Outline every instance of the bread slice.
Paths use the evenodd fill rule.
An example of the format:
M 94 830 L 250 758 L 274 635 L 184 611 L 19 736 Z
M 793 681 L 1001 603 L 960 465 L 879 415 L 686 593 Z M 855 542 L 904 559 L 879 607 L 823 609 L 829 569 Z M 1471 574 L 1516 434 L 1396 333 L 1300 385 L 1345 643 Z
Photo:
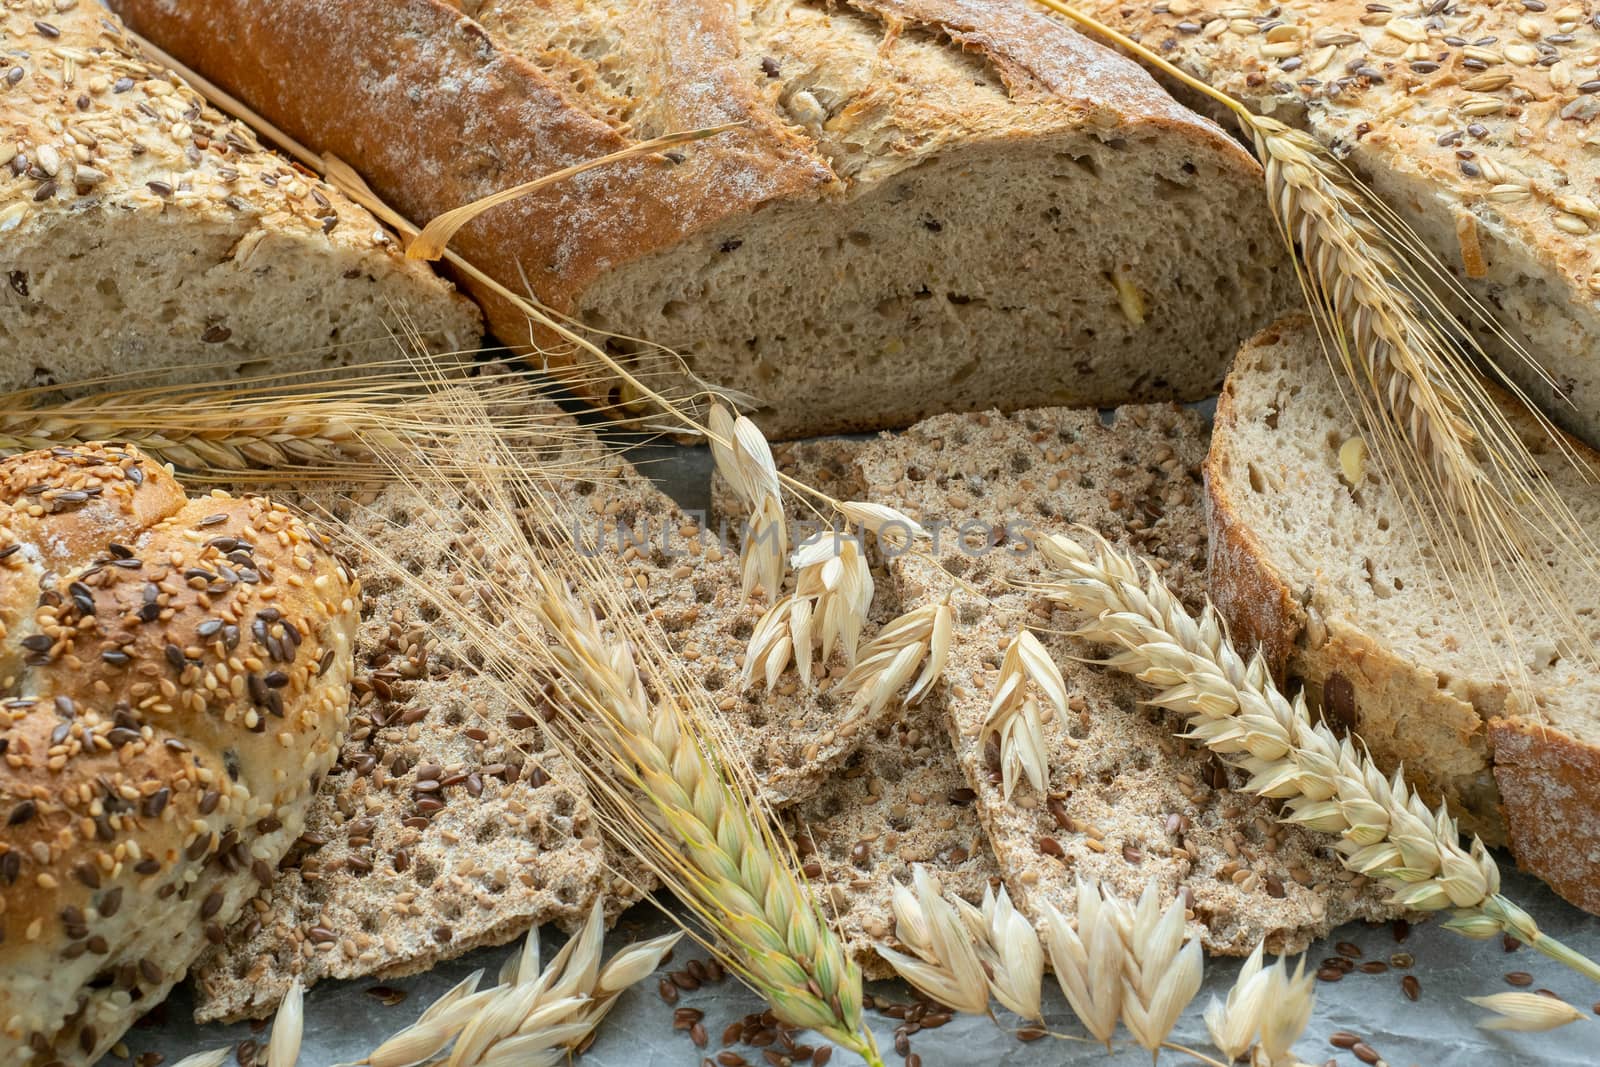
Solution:
M 1566 3 L 1395 5 L 1377 9 L 1361 0 L 1288 0 L 1264 8 L 1231 10 L 1190 0 L 1157 3 L 1087 0 L 1081 7 L 1261 111 L 1307 129 L 1366 178 L 1460 280 L 1472 289 L 1550 373 L 1548 381 L 1516 357 L 1500 362 L 1553 418 L 1593 444 L 1600 445 L 1600 324 L 1600 273 L 1595 270 L 1594 241 L 1600 218 L 1594 197 L 1599 168 L 1600 97 L 1594 94 L 1592 6 Z M 1485 330 L 1481 338 L 1491 353 L 1505 351 Z
M 325 369 L 394 356 L 392 326 L 415 327 L 435 352 L 475 349 L 480 333 L 478 311 L 423 265 L 406 261 L 374 217 L 287 160 L 261 149 L 252 131 L 212 110 L 179 76 L 148 60 L 125 38 L 119 21 L 95 1 L 72 4 L 11 3 L 0 12 L 0 131 L 0 377 L 0 392 L 122 373 L 184 368 L 172 376 L 193 379 Z
M 617 165 L 496 209 L 462 231 L 454 246 L 503 282 L 616 337 L 642 337 L 680 351 L 698 378 L 756 397 L 763 429 L 779 438 L 906 424 L 941 410 L 1209 396 L 1238 342 L 1296 299 L 1294 284 L 1266 211 L 1254 160 L 1221 130 L 1175 104 L 1133 63 L 1048 19 L 1028 0 L 756 0 L 697 0 L 607 7 L 577 0 L 214 0 L 206 4 L 113 0 L 135 26 L 299 137 L 352 163 L 382 196 L 420 220 L 558 168 L 670 131 L 738 121 L 740 128 L 658 158 Z M 490 320 L 503 342 L 528 343 L 525 316 L 485 295 Z
M 1339 864 L 1327 837 L 1277 823 L 1272 805 L 1233 790 L 1233 776 L 1217 760 L 1176 737 L 1174 724 L 1140 703 L 1149 694 L 1137 683 L 1087 662 L 1099 651 L 1067 636 L 1075 619 L 1017 584 L 1049 577 L 1037 555 L 1021 550 L 1023 530 L 1070 533 L 1079 522 L 1159 561 L 1172 585 L 1192 602 L 1204 595 L 1205 533 L 1199 472 L 1207 437 L 1198 416 L 1174 407 L 1125 407 L 1106 419 L 1089 409 L 937 417 L 863 448 L 858 459 L 872 500 L 900 508 L 924 524 L 947 523 L 932 556 L 901 555 L 890 566 L 903 611 L 947 594 L 953 573 L 971 586 L 954 592 L 958 634 L 944 683 L 936 695 L 957 759 L 1014 901 L 1035 918 L 1047 901 L 1070 911 L 1078 877 L 1094 877 L 1124 896 L 1134 896 L 1153 877 L 1167 894 L 1182 893 L 1207 949 L 1223 954 L 1246 954 L 1264 937 L 1275 950 L 1298 950 L 1342 921 L 1390 914 L 1377 891 Z M 1071 699 L 1067 718 L 1045 724 L 1050 779 L 1045 797 L 1023 783 L 1008 803 L 1002 792 L 996 751 L 978 743 L 1005 644 L 1024 626 L 1031 627 L 1063 670 Z M 957 547 L 957 528 L 967 520 L 1020 524 L 999 545 L 975 526 L 968 550 Z
M 1407 503 L 1371 461 L 1348 471 L 1340 460 L 1360 451 L 1346 444 L 1360 435 L 1307 320 L 1296 316 L 1264 332 L 1242 350 L 1218 406 L 1216 434 L 1206 469 L 1212 527 L 1211 574 L 1212 593 L 1240 638 L 1259 642 L 1276 665 L 1301 678 L 1328 718 L 1356 731 L 1386 769 L 1401 764 L 1429 802 L 1447 799 L 1469 829 L 1492 843 L 1509 843 L 1521 866 L 1540 875 L 1573 903 L 1600 912 L 1600 683 L 1580 659 L 1564 657 L 1552 643 L 1524 667 L 1526 685 L 1511 685 L 1497 665 L 1507 663 L 1504 630 L 1479 616 L 1466 592 L 1479 581 L 1471 574 L 1452 574 L 1448 588 L 1409 518 Z M 1537 439 L 1528 418 L 1508 404 L 1505 415 L 1539 449 L 1541 462 L 1591 538 L 1600 539 L 1600 457 L 1573 442 L 1589 472 L 1582 474 Z M 1600 600 L 1586 575 L 1573 573 L 1563 583 L 1596 643 L 1600 641 Z M 1513 601 L 1504 608 L 1529 634 L 1552 634 L 1563 629 L 1549 608 Z

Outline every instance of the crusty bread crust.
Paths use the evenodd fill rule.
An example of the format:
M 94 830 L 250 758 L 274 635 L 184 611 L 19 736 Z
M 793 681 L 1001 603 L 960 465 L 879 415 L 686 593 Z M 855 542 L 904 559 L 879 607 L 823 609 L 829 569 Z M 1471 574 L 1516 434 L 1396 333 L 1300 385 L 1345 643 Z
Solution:
M 1120 152 L 1125 147 L 1171 166 L 1153 197 L 1183 187 L 1193 198 L 1186 213 L 1210 215 L 1215 203 L 1251 204 L 1253 210 L 1224 232 L 1239 243 L 1226 267 L 1252 279 L 1240 282 L 1237 302 L 1257 322 L 1230 322 L 1221 332 L 1251 330 L 1288 283 L 1263 208 L 1246 198 L 1260 172 L 1251 156 L 1216 126 L 1179 106 L 1133 63 L 1046 18 L 1026 0 L 855 0 L 825 7 L 839 22 L 866 19 L 882 35 L 882 55 L 867 59 L 840 47 L 797 59 L 823 81 L 832 69 L 883 66 L 890 71 L 817 94 L 841 97 L 839 123 L 807 127 L 786 87 L 777 59 L 751 50 L 740 6 L 722 0 L 652 0 L 613 15 L 597 39 L 576 41 L 559 23 L 573 4 L 445 2 L 442 0 L 113 0 L 134 26 L 229 88 L 303 142 L 353 163 L 379 195 L 418 222 L 546 172 L 619 149 L 638 134 L 735 122 L 737 129 L 672 153 L 599 170 L 497 208 L 461 230 L 454 247 L 506 286 L 530 290 L 555 311 L 683 349 L 693 371 L 708 374 L 697 362 L 716 363 L 709 380 L 765 400 L 762 424 L 782 437 L 904 424 L 929 412 L 916 389 L 855 394 L 856 411 L 830 411 L 844 400 L 809 404 L 789 391 L 795 365 L 835 364 L 829 342 L 808 338 L 798 324 L 768 330 L 777 314 L 752 301 L 749 323 L 681 326 L 669 307 L 707 303 L 705 293 L 733 283 L 716 274 L 749 235 L 738 230 L 784 207 L 840 205 L 877 193 L 898 204 L 895 182 L 920 166 L 1035 148 L 1018 170 L 1038 171 L 1073 137 Z M 1029 396 L 999 375 L 986 395 L 970 397 L 986 379 L 953 364 L 923 384 L 966 405 L 1198 398 L 1216 386 L 1213 349 L 1222 340 L 1188 333 L 1197 355 L 1181 367 L 1162 364 L 1151 371 L 1137 360 L 1157 361 L 1149 345 L 1128 352 L 1101 327 L 1086 338 L 1060 325 L 1060 307 L 1037 309 L 1042 324 L 1017 311 L 1039 361 L 1058 359 L 1062 373 L 1028 384 Z M 872 359 L 917 352 L 917 332 L 937 337 L 961 312 L 922 314 L 922 297 L 975 313 L 999 303 L 998 281 L 969 290 L 945 271 L 899 280 L 853 311 L 865 324 L 887 313 L 915 326 L 898 351 L 872 354 Z M 1125 242 L 1106 224 L 1106 243 L 1153 246 L 1128 252 L 1151 291 L 1148 315 L 1160 324 L 1194 295 L 1184 265 L 1201 260 L 1166 231 Z M 680 299 L 610 290 L 599 283 L 658 269 L 699 277 L 699 290 Z M 927 37 L 943 42 L 946 70 L 921 82 L 892 66 L 897 40 Z M 493 293 L 478 293 L 502 342 L 531 346 L 551 339 Z M 802 210 L 784 217 L 785 234 L 819 230 L 845 248 L 862 236 Z M 1097 310 L 1116 307 L 1109 259 L 1089 281 Z M 972 81 L 998 83 L 987 111 L 971 104 Z M 930 214 L 925 223 L 906 217 L 908 246 L 942 224 Z M 1118 366 L 1093 375 L 1085 358 L 1072 367 L 1073 350 Z M 614 53 L 654 56 L 641 74 Z M 757 371 L 782 364 L 791 376 L 775 385 Z M 750 19 L 772 18 L 782 3 L 755 4 Z M 746 277 L 772 264 L 739 262 Z M 572 356 L 566 345 L 548 357 L 559 364 Z M 1051 221 L 1037 221 L 1037 233 L 1052 237 Z
M 10 612 L 3 638 L 10 661 L 0 685 L 0 1021 L 0 1059 L 9 1064 L 92 1065 L 148 1005 L 159 1002 L 258 889 L 272 882 L 277 862 L 301 831 L 309 799 L 334 759 L 345 730 L 359 585 L 322 538 L 286 509 L 260 497 L 235 499 L 219 493 L 189 501 L 167 471 L 130 447 L 85 446 L 25 454 L 0 464 L 0 593 Z
M 1275 673 L 1303 682 L 1314 705 L 1337 727 L 1356 730 L 1384 769 L 1404 766 L 1409 781 L 1431 805 L 1446 799 L 1466 831 L 1511 848 L 1521 867 L 1548 881 L 1564 898 L 1589 911 L 1600 911 L 1600 750 L 1551 724 L 1519 712 L 1519 698 L 1502 690 L 1478 690 L 1475 701 L 1465 699 L 1434 670 L 1401 656 L 1390 643 L 1343 618 L 1320 618 L 1312 590 L 1295 588 L 1251 526 L 1240 494 L 1250 491 L 1243 472 L 1229 468 L 1228 457 L 1241 449 L 1232 442 L 1243 421 L 1262 414 L 1241 408 L 1236 380 L 1231 377 L 1218 402 L 1211 452 L 1204 467 L 1211 532 L 1209 590 L 1236 638 L 1263 651 Z M 1310 318 L 1296 314 L 1261 332 L 1241 352 L 1241 366 L 1252 350 L 1281 345 L 1316 346 Z

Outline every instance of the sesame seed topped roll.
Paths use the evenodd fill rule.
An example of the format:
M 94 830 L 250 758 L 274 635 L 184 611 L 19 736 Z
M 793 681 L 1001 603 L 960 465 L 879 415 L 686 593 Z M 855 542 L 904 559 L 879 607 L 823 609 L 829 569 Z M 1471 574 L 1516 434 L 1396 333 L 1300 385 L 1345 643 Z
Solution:
M 339 751 L 349 708 L 353 640 L 359 616 L 359 583 L 321 536 L 290 511 L 262 497 L 233 498 L 219 491 L 190 501 L 170 472 L 129 446 L 95 445 L 29 453 L 0 462 L 0 1063 L 92 1065 L 136 1018 L 160 1000 L 264 884 L 301 830 L 308 801 Z

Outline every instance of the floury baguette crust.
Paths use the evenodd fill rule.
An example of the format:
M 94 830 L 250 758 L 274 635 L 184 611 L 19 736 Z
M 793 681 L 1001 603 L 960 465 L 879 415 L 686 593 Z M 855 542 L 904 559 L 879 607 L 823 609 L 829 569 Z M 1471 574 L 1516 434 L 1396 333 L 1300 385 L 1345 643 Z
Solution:
M 408 262 L 372 216 L 295 165 L 261 148 L 250 130 L 212 110 L 180 77 L 140 55 L 114 16 L 96 1 L 0 0 L 0 392 L 140 372 L 139 385 L 153 384 L 163 369 L 176 381 L 336 369 L 349 363 L 393 358 L 395 331 L 413 327 L 436 353 L 471 350 L 480 338 L 479 313 L 423 264 Z
M 569 0 L 211 0 L 114 0 L 133 25 L 307 143 L 351 162 L 381 196 L 419 221 L 534 177 L 665 132 L 738 121 L 740 128 L 666 155 L 605 168 L 499 208 L 463 229 L 454 247 L 501 281 L 606 332 L 619 352 L 636 336 L 680 350 L 699 379 L 757 398 L 761 425 L 777 438 L 907 424 L 940 410 L 1208 396 L 1238 343 L 1295 299 L 1292 274 L 1268 219 L 1253 159 L 1220 130 L 1174 103 L 1136 65 L 1046 18 L 1027 0 L 850 0 L 843 2 L 668 0 L 610 6 Z M 508 344 L 545 343 L 516 310 L 480 292 L 496 333 Z

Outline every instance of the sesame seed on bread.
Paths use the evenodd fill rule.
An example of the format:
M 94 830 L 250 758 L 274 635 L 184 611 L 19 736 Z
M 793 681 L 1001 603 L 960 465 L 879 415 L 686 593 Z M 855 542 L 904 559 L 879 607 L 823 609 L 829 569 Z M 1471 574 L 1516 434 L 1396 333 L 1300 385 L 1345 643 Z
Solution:
M 1149 694 L 1140 684 L 1092 663 L 1104 652 L 1068 636 L 1075 619 L 1017 584 L 1049 578 L 1037 554 L 1013 550 L 1021 538 L 994 539 L 971 527 L 967 550 L 957 547 L 958 527 L 968 519 L 1071 534 L 1080 522 L 1154 559 L 1174 588 L 1193 603 L 1204 596 L 1205 534 L 1200 468 L 1206 444 L 1205 426 L 1195 414 L 1171 406 L 1125 407 L 1104 420 L 1096 411 L 1061 409 L 935 418 L 862 447 L 857 460 L 872 500 L 901 509 L 920 521 L 948 523 L 933 559 L 907 554 L 889 563 L 902 611 L 946 594 L 954 573 L 976 590 L 956 589 L 957 634 L 945 680 L 934 695 L 1006 884 L 1022 912 L 1036 919 L 1047 901 L 1070 913 L 1078 877 L 1092 877 L 1130 899 L 1153 877 L 1167 894 L 1182 894 L 1200 937 L 1213 953 L 1246 954 L 1263 938 L 1276 950 L 1297 950 L 1344 920 L 1389 915 L 1380 893 L 1337 862 L 1330 838 L 1276 822 L 1273 806 L 1235 790 L 1235 777 L 1207 753 L 1176 737 L 1175 724 L 1140 702 Z M 1005 645 L 1024 625 L 1032 628 L 1063 671 L 1069 695 L 1068 715 L 1045 723 L 1050 779 L 1043 797 L 1022 782 L 1008 802 L 1001 791 L 997 749 L 978 743 Z
M 218 113 L 178 75 L 145 56 L 99 0 L 0 0 L 0 281 L 0 391 L 74 383 L 138 369 L 146 386 L 163 370 L 175 381 L 332 369 L 393 356 L 392 323 L 403 320 L 437 351 L 471 350 L 481 334 L 477 310 L 423 263 L 411 262 L 373 216 L 296 164 L 263 149 L 250 129 Z
M 0 1058 L 6 1063 L 92 1065 L 148 1005 L 158 1002 L 263 884 L 301 831 L 312 794 L 336 756 L 346 728 L 359 584 L 323 538 L 291 511 L 262 497 L 233 498 L 219 492 L 189 501 L 170 473 L 129 446 L 90 445 L 32 453 L 0 462 L 0 579 L 4 621 L 0 662 Z

